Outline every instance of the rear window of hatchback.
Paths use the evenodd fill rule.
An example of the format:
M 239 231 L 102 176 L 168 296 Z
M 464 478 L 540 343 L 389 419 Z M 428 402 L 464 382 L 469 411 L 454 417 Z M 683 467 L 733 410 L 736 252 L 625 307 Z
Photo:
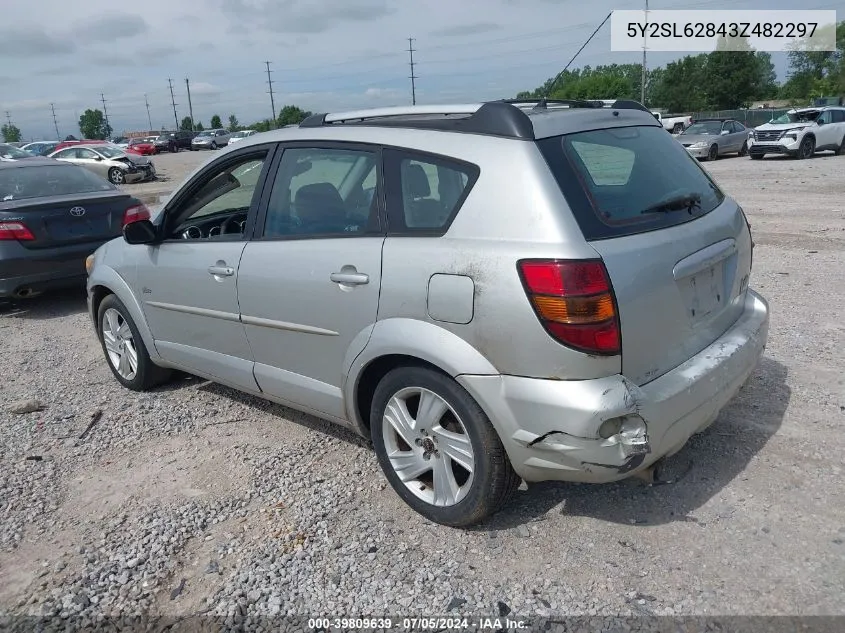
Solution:
M 725 196 L 695 159 L 670 135 L 658 126 L 637 126 L 588 131 L 543 139 L 538 144 L 586 239 L 598 240 L 640 233 L 685 223 L 708 213 L 721 204 Z

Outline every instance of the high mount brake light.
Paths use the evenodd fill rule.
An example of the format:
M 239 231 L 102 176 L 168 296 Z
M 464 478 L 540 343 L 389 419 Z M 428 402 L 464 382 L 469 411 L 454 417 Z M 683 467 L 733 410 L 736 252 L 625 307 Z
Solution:
M 539 319 L 549 334 L 560 343 L 583 352 L 600 355 L 616 355 L 621 352 L 620 325 L 612 288 L 604 264 L 599 260 L 538 260 L 528 259 L 519 261 L 518 268 L 526 292 Z

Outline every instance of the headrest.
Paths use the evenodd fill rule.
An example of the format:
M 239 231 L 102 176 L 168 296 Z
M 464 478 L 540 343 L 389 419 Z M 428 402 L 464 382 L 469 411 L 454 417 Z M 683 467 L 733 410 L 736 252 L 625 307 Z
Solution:
M 406 194 L 416 198 L 423 198 L 429 196 L 431 192 L 429 181 L 422 166 L 418 164 L 405 163 L 403 172 L 404 190 Z

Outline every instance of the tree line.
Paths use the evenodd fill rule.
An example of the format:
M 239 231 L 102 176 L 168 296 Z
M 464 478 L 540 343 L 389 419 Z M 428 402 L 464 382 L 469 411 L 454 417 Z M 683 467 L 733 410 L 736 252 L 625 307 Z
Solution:
M 649 71 L 646 83 L 646 104 L 678 112 L 736 109 L 749 106 L 753 101 L 785 99 L 798 103 L 809 103 L 813 98 L 827 96 L 845 96 L 845 21 L 836 24 L 837 51 L 790 51 L 788 55 L 789 71 L 787 80 L 779 85 L 769 53 L 752 51 L 746 44 L 746 50 L 727 51 L 723 42 L 713 52 L 687 56 Z M 516 98 L 531 99 L 543 97 L 557 99 L 603 99 L 614 98 L 642 100 L 642 64 L 610 64 L 564 71 L 534 90 L 520 92 Z
M 230 114 L 228 118 L 228 125 L 224 126 L 220 115 L 215 114 L 210 119 L 208 129 L 215 129 L 226 128 L 230 133 L 245 129 L 250 129 L 262 132 L 292 124 L 297 124 L 312 114 L 312 113 L 294 105 L 284 105 L 276 118 L 275 122 L 268 118 L 243 127 L 235 114 Z M 110 138 L 113 132 L 112 128 L 106 120 L 102 111 L 98 109 L 86 109 L 79 119 L 78 123 L 80 132 L 83 138 L 100 140 Z M 201 121 L 192 121 L 190 116 L 186 116 L 180 121 L 179 130 L 202 131 L 206 129 Z M 3 126 L 3 133 L 5 138 L 7 126 Z

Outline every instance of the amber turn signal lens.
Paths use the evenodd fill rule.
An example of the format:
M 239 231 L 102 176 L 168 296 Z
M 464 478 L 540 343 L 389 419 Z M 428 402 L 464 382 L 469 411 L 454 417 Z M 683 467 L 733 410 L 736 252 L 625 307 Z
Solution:
M 613 301 L 608 292 L 603 294 L 587 297 L 574 297 L 568 298 L 544 296 L 534 296 L 533 300 L 540 316 L 549 321 L 568 324 L 595 323 L 610 319 L 615 316 Z

